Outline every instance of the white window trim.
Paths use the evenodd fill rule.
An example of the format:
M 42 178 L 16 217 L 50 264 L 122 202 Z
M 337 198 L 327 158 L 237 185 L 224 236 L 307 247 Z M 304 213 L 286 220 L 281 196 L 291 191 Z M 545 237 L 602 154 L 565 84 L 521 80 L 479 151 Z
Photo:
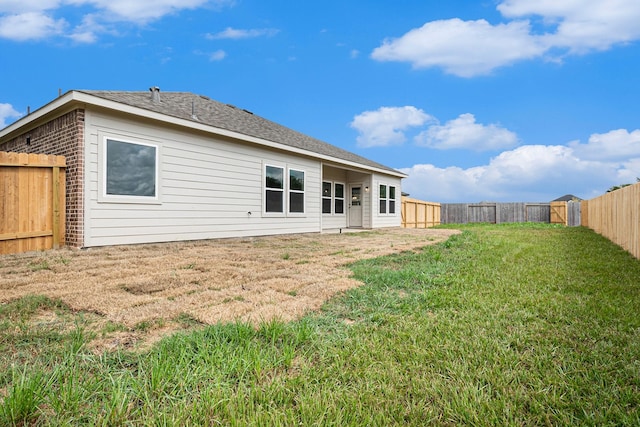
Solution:
M 327 216 L 329 216 L 333 214 L 334 207 L 333 204 L 334 189 L 334 185 L 333 181 L 323 180 L 321 184 L 321 211 L 322 215 Z M 324 196 L 324 184 L 327 183 L 330 185 L 331 192 L 330 196 Z M 329 200 L 330 202 L 330 212 L 324 212 L 324 200 Z
M 389 186 L 385 183 L 378 183 L 377 191 L 378 199 L 378 204 L 377 209 L 379 217 L 380 216 L 388 216 L 388 194 L 389 196 L 388 188 Z M 385 193 L 386 197 L 382 198 L 381 196 L 380 198 L 380 191 L 382 186 L 386 187 L 385 188 Z M 381 202 L 383 202 L 384 200 L 385 212 L 380 212 Z
M 336 216 L 345 216 L 346 214 L 347 207 L 346 202 L 346 197 L 347 187 L 345 183 L 341 182 L 335 182 L 334 181 L 333 186 L 332 214 Z M 337 200 L 342 200 L 343 202 L 343 212 L 341 213 L 336 213 L 335 210 L 335 201 Z M 343 197 L 339 199 L 336 195 L 335 186 L 337 185 L 342 185 L 343 189 Z
M 387 185 L 387 191 L 388 195 L 387 200 L 387 215 L 392 216 L 396 216 L 397 214 L 398 209 L 397 198 L 397 194 L 394 194 L 394 198 L 392 200 L 391 195 L 391 188 L 394 188 L 394 193 L 397 193 L 397 186 L 393 185 Z M 394 205 L 394 211 L 392 214 L 390 211 L 391 201 L 393 201 Z
M 120 203 L 143 204 L 161 204 L 161 182 L 160 178 L 161 158 L 161 143 L 155 142 L 143 141 L 139 139 L 124 137 L 117 135 L 103 135 L 99 138 L 98 157 L 98 179 L 99 183 L 98 198 L 98 203 Z M 117 141 L 117 142 L 148 146 L 155 148 L 155 196 L 145 196 L 115 195 L 107 194 L 106 188 L 107 184 L 107 164 L 107 140 Z
M 262 216 L 270 218 L 303 217 L 307 216 L 308 175 L 306 170 L 297 166 L 284 163 L 270 162 L 262 162 Z M 266 212 L 266 171 L 267 167 L 271 167 L 278 168 L 283 170 L 283 212 Z M 304 190 L 290 190 L 290 171 L 302 172 L 304 175 Z M 303 194 L 304 199 L 303 212 L 290 212 L 290 193 Z M 272 190 L 280 190 L 278 189 L 269 189 Z
M 346 216 L 346 196 L 347 187 L 344 182 L 337 181 L 323 180 L 321 184 L 328 183 L 331 185 L 331 196 L 329 197 L 322 195 L 321 197 L 322 201 L 326 200 L 330 200 L 330 213 L 322 212 L 322 215 L 327 216 Z M 335 204 L 336 200 L 343 200 L 343 213 L 336 213 L 335 208 Z M 343 189 L 343 197 L 340 198 L 336 196 L 336 185 L 342 185 Z M 322 211 L 322 204 L 321 209 Z
M 266 217 L 285 217 L 287 209 L 287 194 L 286 190 L 287 186 L 288 176 L 286 173 L 287 169 L 285 165 L 281 164 L 263 162 L 262 169 L 262 196 L 263 200 L 262 205 L 262 215 Z M 272 167 L 282 169 L 283 173 L 283 186 L 282 190 L 283 196 L 283 212 L 267 212 L 267 200 L 266 193 L 267 189 L 272 191 L 281 190 L 279 189 L 271 188 L 266 186 L 267 171 L 267 167 Z
M 377 205 L 378 216 L 398 216 L 398 200 L 397 196 L 398 190 L 398 186 L 396 185 L 388 184 L 384 182 L 378 182 L 377 192 L 378 206 Z M 386 186 L 386 198 L 380 198 L 380 186 L 384 186 L 382 185 Z M 381 214 L 380 209 L 380 204 L 381 200 L 385 202 L 385 206 L 386 212 Z M 390 214 L 390 201 L 394 200 L 394 204 L 395 212 Z M 396 198 L 390 199 L 391 193 L 390 189 L 394 187 L 395 197 Z
M 287 216 L 296 217 L 302 217 L 306 216 L 307 208 L 307 196 L 306 192 L 307 186 L 307 174 L 305 170 L 299 168 L 293 167 L 287 167 L 287 173 L 286 178 L 287 178 L 285 187 L 286 191 L 286 202 L 285 200 Z M 303 212 L 291 212 L 290 199 L 290 193 L 303 194 Z M 294 190 L 290 188 L 291 171 L 302 172 L 304 177 L 303 182 L 303 190 Z

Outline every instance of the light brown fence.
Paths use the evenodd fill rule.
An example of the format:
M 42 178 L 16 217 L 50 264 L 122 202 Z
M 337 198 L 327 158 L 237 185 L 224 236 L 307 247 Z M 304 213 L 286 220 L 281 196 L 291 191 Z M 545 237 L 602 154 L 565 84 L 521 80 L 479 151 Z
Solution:
M 568 225 L 568 203 L 565 201 L 560 201 L 556 202 L 550 202 L 550 224 L 559 224 Z
M 407 228 L 426 228 L 435 226 L 440 224 L 441 207 L 440 203 L 436 203 L 423 201 L 406 197 L 402 197 L 402 207 L 401 211 L 402 219 L 402 227 Z
M 606 237 L 640 259 L 640 182 L 611 192 L 590 200 L 581 202 L 581 224 Z
M 65 156 L 0 152 L 0 254 L 57 248 L 64 242 L 65 234 Z

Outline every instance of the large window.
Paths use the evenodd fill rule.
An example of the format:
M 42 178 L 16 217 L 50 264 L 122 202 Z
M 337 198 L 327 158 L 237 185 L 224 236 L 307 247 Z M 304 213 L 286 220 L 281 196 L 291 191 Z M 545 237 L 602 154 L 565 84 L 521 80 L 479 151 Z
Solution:
M 301 214 L 305 213 L 305 172 L 297 169 L 286 169 L 285 167 L 270 165 L 265 165 L 265 173 L 264 190 L 265 198 L 264 207 L 265 213 L 274 214 Z
M 379 189 L 379 213 L 382 214 L 386 214 L 387 212 L 387 186 L 383 184 L 380 184 Z
M 106 198 L 139 198 L 139 200 L 156 200 L 158 196 L 158 149 L 157 145 L 127 142 L 105 138 L 103 177 L 104 181 L 103 190 Z
M 388 213 L 391 214 L 395 214 L 396 212 L 396 187 L 394 186 L 389 186 L 389 197 L 388 202 L 389 204 L 388 209 Z
M 379 184 L 379 214 L 383 214 L 396 215 L 396 187 L 383 184 Z
M 265 211 L 268 213 L 284 213 L 284 168 L 273 166 L 266 166 L 265 181 Z
M 328 181 L 323 181 L 322 186 L 322 213 L 327 214 L 344 215 L 345 197 L 345 185 L 342 183 L 335 183 Z
M 289 213 L 305 213 L 305 205 L 304 201 L 305 197 L 305 175 L 304 171 L 289 169 Z
M 334 214 L 344 214 L 344 184 L 340 183 L 335 183 L 334 186 L 335 190 L 334 203 Z
M 323 181 L 322 186 L 322 214 L 332 214 L 332 199 L 333 195 L 332 188 L 332 182 Z

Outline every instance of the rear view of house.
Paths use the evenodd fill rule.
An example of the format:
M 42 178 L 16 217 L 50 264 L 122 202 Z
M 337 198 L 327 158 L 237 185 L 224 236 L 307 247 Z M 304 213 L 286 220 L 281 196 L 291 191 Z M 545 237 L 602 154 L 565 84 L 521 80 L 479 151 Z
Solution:
M 6 151 L 64 155 L 66 159 L 66 245 L 80 247 L 327 231 L 331 229 L 400 227 L 400 198 L 403 173 L 267 120 L 242 109 L 212 100 L 207 97 L 185 92 L 165 92 L 153 87 L 149 92 L 70 91 L 0 131 L 0 151 Z

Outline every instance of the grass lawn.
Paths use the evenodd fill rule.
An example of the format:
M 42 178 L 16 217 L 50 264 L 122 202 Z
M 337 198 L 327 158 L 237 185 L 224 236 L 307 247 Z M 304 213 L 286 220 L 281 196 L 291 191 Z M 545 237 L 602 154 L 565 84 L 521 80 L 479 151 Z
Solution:
M 411 252 L 358 262 L 352 266 L 355 276 L 366 284 L 329 301 L 322 310 L 290 323 L 271 321 L 256 329 L 241 323 L 200 327 L 168 337 L 143 354 L 120 351 L 96 355 L 87 349 L 88 336 L 82 314 L 73 313 L 60 303 L 37 295 L 0 306 L 0 425 L 381 425 L 640 425 L 640 261 L 591 230 L 531 224 L 506 225 L 470 225 L 444 243 Z M 62 328 L 34 321 L 48 311 L 62 312 L 71 320 Z

